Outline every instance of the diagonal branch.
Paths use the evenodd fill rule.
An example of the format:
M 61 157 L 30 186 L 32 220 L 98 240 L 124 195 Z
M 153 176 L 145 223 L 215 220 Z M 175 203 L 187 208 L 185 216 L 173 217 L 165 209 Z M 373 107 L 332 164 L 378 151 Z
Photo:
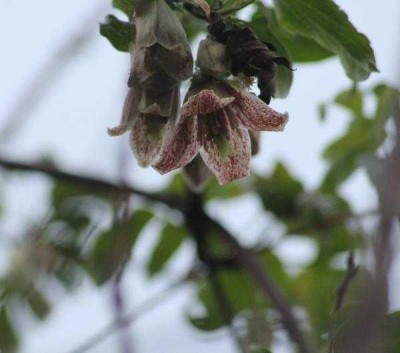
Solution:
M 95 334 L 90 338 L 78 347 L 69 353 L 84 353 L 90 350 L 102 342 L 107 338 L 121 329 L 127 327 L 135 321 L 140 317 L 146 314 L 159 305 L 163 303 L 166 299 L 170 298 L 175 291 L 180 288 L 185 284 L 187 280 L 187 276 L 172 283 L 168 287 L 152 297 L 140 305 L 129 314 L 122 319 L 117 322 L 113 322 Z
M 239 352 L 244 353 L 246 352 L 246 348 L 237 329 L 233 324 L 234 314 L 226 293 L 218 278 L 218 272 L 222 266 L 217 262 L 213 261 L 209 255 L 206 244 L 207 240 L 207 225 L 204 221 L 204 213 L 201 195 L 189 192 L 189 198 L 185 214 L 186 223 L 196 243 L 197 247 L 198 258 L 202 261 L 207 268 L 210 285 L 219 309 L 221 317 L 229 331 L 232 338 L 236 345 Z
M 223 226 L 206 214 L 200 204 L 192 213 L 186 214 L 186 221 L 193 232 L 199 224 L 213 229 L 217 231 L 222 240 L 230 247 L 236 263 L 241 268 L 246 271 L 263 292 L 266 297 L 270 298 L 273 304 L 282 317 L 283 325 L 286 330 L 293 341 L 297 345 L 299 353 L 315 353 L 314 349 L 308 341 L 299 326 L 299 324 L 292 311 L 291 306 L 277 286 L 273 282 L 261 263 L 252 251 L 241 246 L 237 239 L 226 230 Z M 205 254 L 199 254 L 200 257 Z
M 0 156 L 0 167 L 11 170 L 26 172 L 36 172 L 45 174 L 58 180 L 67 182 L 89 188 L 89 189 L 93 190 L 111 192 L 117 192 L 133 194 L 142 197 L 147 200 L 153 202 L 162 203 L 172 208 L 181 209 L 178 201 L 159 193 L 153 193 L 138 189 L 131 186 L 115 183 L 95 177 L 81 175 L 64 171 L 44 163 L 36 163 L 18 162 L 10 159 L 4 158 Z

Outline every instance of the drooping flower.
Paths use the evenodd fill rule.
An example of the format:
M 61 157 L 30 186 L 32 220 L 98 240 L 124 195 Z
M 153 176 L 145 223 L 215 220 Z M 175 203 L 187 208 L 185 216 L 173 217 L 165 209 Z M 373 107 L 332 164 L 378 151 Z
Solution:
M 135 39 L 131 45 L 131 72 L 128 83 L 130 89 L 125 101 L 120 125 L 109 130 L 110 136 L 117 136 L 131 130 L 130 145 L 140 165 L 146 167 L 156 163 L 160 155 L 165 138 L 170 125 L 175 123 L 179 107 L 180 83 L 190 77 L 193 71 L 193 60 L 190 48 L 185 33 L 179 20 L 173 11 L 164 0 L 133 0 L 135 12 L 134 20 L 136 31 Z
M 153 89 L 160 86 L 160 82 L 163 82 L 163 87 L 169 89 L 171 84 L 173 85 L 191 77 L 193 70 L 193 60 L 190 47 L 187 41 L 184 30 L 177 16 L 164 0 L 133 0 L 135 12 L 134 20 L 136 31 L 134 50 L 139 52 L 139 55 L 132 55 L 132 64 L 133 68 L 130 82 L 135 80 L 140 83 L 143 87 L 149 87 Z M 161 78 L 168 78 L 168 82 L 160 81 Z
M 257 97 L 243 89 L 236 89 L 226 81 L 210 79 L 205 83 L 189 91 L 186 101 L 181 110 L 180 120 L 168 134 L 160 159 L 154 166 L 159 172 L 163 174 L 186 165 L 199 153 L 207 166 L 217 178 L 221 185 L 249 175 L 251 152 L 251 138 L 248 130 L 261 131 L 282 131 L 288 119 L 288 115 L 276 112 Z
M 147 167 L 152 165 L 157 162 L 160 156 L 167 132 L 177 114 L 179 103 L 179 88 L 178 86 L 169 91 L 163 92 L 155 92 L 147 90 L 142 90 L 137 84 L 130 89 L 124 104 L 122 119 L 120 125 L 114 128 L 108 130 L 109 136 L 119 136 L 130 130 L 130 145 L 133 152 L 139 163 L 142 167 Z

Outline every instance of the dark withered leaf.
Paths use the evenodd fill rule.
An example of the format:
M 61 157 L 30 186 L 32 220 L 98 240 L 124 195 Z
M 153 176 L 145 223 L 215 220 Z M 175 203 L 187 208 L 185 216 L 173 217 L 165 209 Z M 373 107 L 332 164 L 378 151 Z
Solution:
M 278 71 L 277 65 L 281 65 L 291 70 L 291 65 L 289 60 L 277 54 L 272 45 L 261 41 L 253 30 L 246 25 L 231 19 L 226 20 L 218 14 L 212 13 L 210 20 L 209 32 L 215 40 L 227 46 L 232 63 L 231 71 L 233 75 L 238 75 L 241 73 L 248 77 L 258 77 L 258 86 L 261 92 L 260 97 L 264 102 L 269 103 L 276 90 L 276 83 Z

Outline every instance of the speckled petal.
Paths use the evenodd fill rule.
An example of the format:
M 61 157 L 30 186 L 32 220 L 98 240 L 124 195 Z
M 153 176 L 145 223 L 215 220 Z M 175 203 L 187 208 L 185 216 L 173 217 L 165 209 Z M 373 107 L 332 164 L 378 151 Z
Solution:
M 181 113 L 182 117 L 186 117 L 199 114 L 208 114 L 221 109 L 227 106 L 232 103 L 236 99 L 233 97 L 226 97 L 222 98 L 217 95 L 214 91 L 209 89 L 205 89 L 194 95 L 189 98 L 187 102 L 183 105 Z
M 139 113 L 139 103 L 141 99 L 142 95 L 142 90 L 137 86 L 133 86 L 129 91 L 126 97 L 123 109 L 121 122 L 119 126 L 112 128 L 108 129 L 108 134 L 111 136 L 118 136 L 123 134 L 132 128 L 135 119 Z
M 167 119 L 156 115 L 152 115 L 140 114 L 135 120 L 132 129 L 130 143 L 133 152 L 138 161 L 140 166 L 147 167 L 152 165 L 157 162 L 161 154 L 162 148 L 169 123 Z
M 197 117 L 190 116 L 188 117 L 182 117 L 178 124 L 173 127 L 171 126 L 166 139 L 160 159 L 154 167 L 161 175 L 184 166 L 192 161 L 192 160 L 198 152 L 200 145 L 198 141 Z
M 251 143 L 249 134 L 246 128 L 239 126 L 231 130 L 231 138 L 228 142 L 225 138 L 223 142 L 224 146 L 214 140 L 216 139 L 206 139 L 203 146 L 200 150 L 200 153 L 205 163 L 217 178 L 219 183 L 222 185 L 233 181 L 234 180 L 248 176 L 250 172 L 249 169 L 250 165 L 251 147 Z
M 236 100 L 233 109 L 242 113 L 237 115 L 244 126 L 251 130 L 260 131 L 283 131 L 284 128 L 288 120 L 288 114 L 286 113 L 282 114 L 277 112 L 271 108 L 256 96 L 244 91 L 239 91 L 236 96 Z

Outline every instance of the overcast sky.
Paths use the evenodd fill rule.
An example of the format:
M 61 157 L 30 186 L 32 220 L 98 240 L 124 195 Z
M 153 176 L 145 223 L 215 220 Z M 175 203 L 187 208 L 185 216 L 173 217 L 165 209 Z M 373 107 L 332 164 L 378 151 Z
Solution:
M 114 50 L 105 39 L 96 34 L 94 29 L 93 38 L 81 53 L 70 62 L 64 60 L 57 69 L 63 72 L 52 85 L 46 96 L 21 123 L 18 132 L 8 140 L 0 141 L 0 154 L 15 158 L 27 159 L 51 156 L 65 169 L 115 179 L 119 178 L 118 157 L 120 149 L 128 150 L 127 137 L 111 139 L 106 133 L 106 129 L 118 123 L 126 89 L 126 82 L 129 69 L 129 56 Z M 1 2 L 0 23 L 1 62 L 0 99 L 0 128 L 7 123 L 6 119 L 22 92 L 52 55 L 80 30 L 85 19 L 90 19 L 93 29 L 109 10 L 105 10 L 95 21 L 92 13 L 100 0 L 19 0 L 5 1 Z M 326 167 L 319 156 L 321 148 L 347 127 L 348 116 L 339 109 L 332 110 L 327 123 L 321 124 L 317 117 L 317 104 L 331 100 L 337 92 L 349 87 L 350 82 L 335 58 L 316 65 L 296 65 L 294 85 L 288 99 L 272 101 L 272 106 L 278 110 L 290 112 L 290 121 L 284 133 L 269 133 L 263 135 L 262 152 L 253 160 L 255 170 L 269 171 L 276 160 L 283 159 L 310 187 L 317 185 Z M 84 339 L 110 321 L 108 289 L 95 290 L 90 283 L 84 283 L 81 289 L 72 296 L 57 295 L 55 308 L 49 319 L 41 324 L 25 321 L 23 353 L 67 353 Z M 228 338 L 206 342 L 200 334 L 186 325 L 184 317 L 184 308 L 189 306 L 192 297 L 190 288 L 179 292 L 176 298 L 159 307 L 133 327 L 138 353 L 166 352 L 183 353 L 194 352 L 199 353 L 213 349 L 228 353 L 233 350 Z M 396 0 L 339 0 L 340 4 L 357 28 L 368 36 L 376 53 L 380 74 L 374 74 L 362 87 L 369 87 L 382 80 L 397 85 L 399 76 L 400 30 L 400 2 Z M 45 178 L 23 176 L 7 180 L 12 186 L 1 191 L 6 202 L 4 233 L 16 237 L 21 227 L 21 219 L 28 224 L 38 219 L 47 209 L 38 207 L 48 198 Z M 235 231 L 257 215 L 260 206 L 250 197 L 246 197 L 228 208 L 215 204 L 210 211 L 225 221 Z M 363 173 L 357 173 L 341 191 L 352 200 L 356 209 L 360 211 L 374 207 L 376 196 Z M 168 282 L 146 285 L 132 265 L 124 281 L 130 308 L 134 306 L 161 288 Z M 137 186 L 151 189 L 164 184 L 167 179 L 150 170 L 140 169 L 128 153 L 129 159 L 127 165 L 129 180 Z M 192 249 L 187 248 L 170 270 L 177 274 L 192 257 Z M 307 261 L 312 254 L 312 244 L 300 243 L 303 252 L 294 257 L 296 262 Z M 115 342 L 112 338 L 90 352 L 99 353 L 115 351 Z M 260 231 L 266 220 L 262 218 L 251 227 L 250 237 Z M 140 248 L 139 259 L 154 239 L 150 233 Z M 293 251 L 294 247 L 290 245 L 278 250 L 282 255 Z M 400 293 L 399 280 L 392 292 Z M 400 301 L 398 296 L 394 304 L 400 308 Z M 4 267 L 4 257 L 0 265 Z

